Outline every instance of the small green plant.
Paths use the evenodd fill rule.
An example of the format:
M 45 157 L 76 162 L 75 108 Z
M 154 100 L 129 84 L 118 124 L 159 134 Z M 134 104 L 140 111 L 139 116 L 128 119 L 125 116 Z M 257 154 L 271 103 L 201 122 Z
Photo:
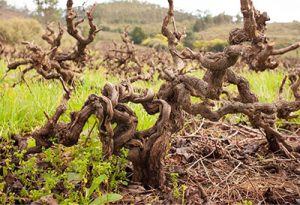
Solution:
M 179 189 L 178 180 L 179 174 L 177 173 L 171 173 L 170 176 L 171 176 L 171 180 L 173 188 L 173 192 L 171 193 L 173 193 L 173 197 L 177 199 L 181 198 L 180 197 L 180 193 Z
M 253 202 L 249 200 L 244 200 L 243 203 L 243 205 L 253 205 Z
M 170 176 L 171 176 L 171 180 L 173 188 L 173 192 L 172 193 L 174 198 L 177 199 L 181 199 L 181 203 L 184 204 L 185 198 L 184 199 L 185 195 L 185 192 L 187 188 L 187 186 L 183 184 L 184 185 L 179 186 L 178 177 L 179 179 L 179 174 L 177 173 L 171 173 Z
M 90 187 L 91 188 L 85 188 L 85 196 L 82 201 L 82 204 L 96 205 L 100 204 L 104 204 L 108 203 L 115 202 L 122 199 L 123 198 L 121 195 L 113 193 L 103 194 L 101 192 L 99 188 L 101 184 L 102 183 L 108 180 L 108 177 L 105 175 L 101 175 L 98 177 L 93 179 L 93 181 Z M 91 197 L 94 192 L 96 192 L 100 195 L 95 199 L 91 199 Z
M 224 48 L 228 45 L 228 42 L 220 39 L 215 39 L 208 41 L 198 40 L 193 43 L 193 47 L 195 48 L 202 49 L 210 51 L 218 52 L 222 52 Z
M 187 188 L 187 186 L 185 185 L 181 185 L 181 197 L 182 205 L 186 204 L 185 203 L 185 192 Z

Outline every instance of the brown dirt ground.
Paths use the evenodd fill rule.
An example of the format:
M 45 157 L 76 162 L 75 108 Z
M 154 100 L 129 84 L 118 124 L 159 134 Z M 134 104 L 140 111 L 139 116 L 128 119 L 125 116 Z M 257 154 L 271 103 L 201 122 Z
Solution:
M 137 184 L 124 188 L 121 194 L 125 195 L 122 203 L 147 204 L 231 204 L 300 204 L 300 156 L 294 153 L 290 153 L 285 150 L 280 153 L 272 153 L 268 151 L 267 143 L 264 136 L 260 131 L 241 124 L 233 125 L 229 125 L 225 123 L 212 123 L 199 118 L 191 118 L 186 125 L 186 129 L 179 135 L 174 138 L 165 162 L 166 168 L 167 183 L 163 191 L 151 190 L 146 190 Z M 178 172 L 179 176 L 177 182 L 180 195 L 177 200 L 174 196 L 174 184 L 170 177 L 170 173 Z M 287 135 L 288 141 L 293 144 L 300 143 L 300 129 L 296 129 L 295 133 Z M 183 200 L 182 188 L 183 184 L 186 188 Z

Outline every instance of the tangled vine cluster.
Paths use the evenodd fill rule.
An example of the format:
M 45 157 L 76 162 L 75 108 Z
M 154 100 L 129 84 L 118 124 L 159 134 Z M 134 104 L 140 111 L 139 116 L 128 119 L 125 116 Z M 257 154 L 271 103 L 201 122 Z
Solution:
M 197 52 L 187 48 L 180 51 L 177 48 L 178 43 L 184 38 L 185 34 L 178 31 L 175 23 L 173 0 L 169 0 L 169 9 L 162 25 L 162 34 L 167 37 L 169 50 L 173 60 L 172 64 L 163 64 L 159 69 L 155 69 L 156 64 L 152 62 L 149 73 L 142 73 L 142 65 L 136 55 L 136 51 L 125 30 L 122 36 L 124 44 L 120 49 L 116 47 L 105 59 L 108 64 L 112 63 L 120 70 L 129 65 L 128 62 L 134 62 L 137 75 L 116 85 L 108 83 L 103 87 L 101 96 L 90 95 L 79 111 L 71 113 L 70 122 L 66 123 L 58 121 L 67 109 L 67 104 L 72 95 L 72 90 L 65 88 L 66 92 L 60 104 L 53 115 L 49 117 L 45 125 L 31 133 L 16 137 L 19 143 L 32 136 L 36 141 L 36 146 L 27 150 L 27 155 L 41 152 L 43 147 L 48 148 L 52 146 L 54 142 L 68 146 L 72 146 L 76 144 L 88 119 L 94 114 L 98 120 L 98 134 L 103 146 L 104 156 L 108 157 L 114 154 L 119 154 L 120 150 L 125 147 L 129 150 L 128 159 L 133 163 L 133 180 L 140 182 L 147 187 L 162 188 L 165 180 L 163 164 L 168 145 L 173 134 L 177 133 L 183 128 L 185 120 L 184 113 L 201 116 L 212 121 L 217 121 L 229 114 L 242 114 L 247 116 L 253 127 L 260 129 L 264 132 L 271 151 L 276 152 L 281 150 L 286 153 L 293 152 L 300 152 L 300 146 L 293 146 L 286 141 L 284 133 L 279 132 L 276 126 L 276 119 L 290 119 L 294 117 L 292 113 L 300 110 L 300 74 L 299 69 L 291 70 L 289 77 L 283 80 L 281 90 L 288 79 L 291 83 L 290 87 L 294 95 L 294 101 L 287 101 L 281 97 L 274 103 L 261 103 L 256 95 L 251 91 L 248 80 L 236 73 L 232 67 L 241 59 L 248 65 L 249 69 L 259 72 L 271 69 L 275 69 L 280 65 L 276 57 L 300 47 L 300 42 L 285 48 L 276 49 L 274 43 L 270 42 L 266 35 L 266 22 L 270 20 L 267 13 L 256 10 L 251 0 L 241 0 L 241 10 L 244 20 L 244 28 L 236 28 L 230 32 L 228 41 L 229 45 L 221 52 L 216 53 L 206 52 Z M 72 84 L 77 73 L 68 62 L 73 62 L 78 65 L 84 64 L 86 53 L 86 47 L 92 42 L 99 31 L 93 23 L 92 9 L 87 13 L 90 29 L 88 37 L 84 39 L 77 27 L 84 21 L 76 20 L 77 14 L 72 8 L 73 0 L 68 0 L 66 21 L 68 33 L 77 40 L 77 46 L 72 52 L 62 53 L 58 51 L 63 33 L 61 25 L 57 35 L 49 25 L 46 33 L 43 37 L 51 46 L 50 51 L 46 52 L 38 46 L 31 43 L 25 43 L 29 53 L 27 57 L 8 66 L 11 71 L 22 65 L 28 65 L 22 72 L 22 76 L 30 70 L 34 69 L 46 79 L 61 79 L 64 83 Z M 141 131 L 137 131 L 138 118 L 136 114 L 129 106 L 133 104 L 141 104 L 149 115 L 160 114 L 154 126 L 149 129 Z M 146 80 L 151 78 L 156 70 L 164 81 L 159 91 L 155 93 L 149 89 L 136 89 L 130 84 L 138 80 Z M 188 75 L 184 72 L 185 62 L 196 61 L 205 69 L 205 76 L 201 79 Z M 231 84 L 237 87 L 238 95 L 226 92 L 223 87 L 227 84 Z M 190 97 L 196 97 L 202 101 L 199 103 L 193 104 Z

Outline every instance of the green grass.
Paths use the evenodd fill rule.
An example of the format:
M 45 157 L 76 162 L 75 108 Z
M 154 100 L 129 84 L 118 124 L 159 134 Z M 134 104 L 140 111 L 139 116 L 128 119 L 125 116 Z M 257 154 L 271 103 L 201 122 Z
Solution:
M 248 79 L 250 83 L 250 87 L 258 97 L 260 102 L 264 102 L 269 103 L 273 102 L 277 100 L 279 96 L 279 90 L 282 82 L 284 78 L 284 72 L 280 70 L 278 71 L 268 71 L 260 73 L 252 72 L 247 72 L 243 74 L 244 77 Z M 284 88 L 284 92 L 283 95 L 284 99 L 292 99 L 292 93 L 291 93 L 289 88 L 288 87 L 288 83 L 286 83 Z
M 13 88 L 10 86 L 19 79 L 17 72 L 11 72 L 0 84 L 0 135 L 6 136 L 13 133 L 23 133 L 27 131 L 31 131 L 37 127 L 42 125 L 46 122 L 45 112 L 50 116 L 59 104 L 63 95 L 62 87 L 58 82 L 38 80 L 31 80 L 27 76 L 27 83 L 29 84 L 30 90 L 25 83 L 20 84 Z M 119 79 L 111 77 L 107 80 L 101 71 L 86 71 L 81 84 L 77 87 L 75 92 L 73 92 L 71 100 L 69 102 L 69 108 L 65 115 L 60 119 L 64 121 L 69 121 L 69 113 L 72 111 L 78 111 L 90 94 L 95 94 L 100 95 L 102 86 L 107 82 L 117 83 Z M 280 85 L 284 76 L 284 71 L 269 71 L 261 73 L 250 72 L 244 72 L 242 75 L 248 79 L 252 90 L 258 95 L 260 102 L 272 102 L 277 100 Z M 139 121 L 138 125 L 138 129 L 143 130 L 152 126 L 155 122 L 158 116 L 149 116 L 144 110 L 141 105 L 130 104 L 130 107 L 136 112 Z M 150 88 L 157 92 L 160 86 L 164 82 L 160 81 L 153 82 L 139 82 L 135 83 L 135 87 Z M 292 99 L 292 94 L 286 84 L 284 95 L 285 99 Z M 0 60 L 0 80 L 5 73 L 5 63 Z M 199 71 L 190 75 L 201 77 L 204 73 Z M 235 86 L 229 86 L 227 89 L 231 91 L 237 91 Z M 91 127 L 92 120 L 86 127 Z
M 13 88 L 11 85 L 18 80 L 17 72 L 11 72 L 0 84 L 0 135 L 8 135 L 14 133 L 23 133 L 27 131 L 31 131 L 37 127 L 43 125 L 46 120 L 44 113 L 45 112 L 49 115 L 53 114 L 56 108 L 59 104 L 63 95 L 63 91 L 61 86 L 58 82 L 52 81 L 35 80 L 26 79 L 27 83 L 29 84 L 30 90 L 25 83 L 20 84 Z M 69 120 L 69 113 L 73 111 L 78 111 L 87 99 L 90 94 L 95 94 L 100 95 L 102 88 L 106 82 L 118 83 L 118 79 L 111 77 L 107 80 L 101 71 L 87 71 L 84 75 L 82 82 L 72 94 L 72 97 L 68 104 L 69 108 L 65 115 L 62 116 L 61 120 L 68 122 Z M 149 116 L 140 105 L 131 105 L 137 114 L 139 120 L 138 129 L 143 130 L 151 127 L 155 122 L 158 116 Z M 0 80 L 5 72 L 5 66 L 3 61 L 0 61 Z M 137 84 L 143 87 L 153 87 L 151 82 L 142 82 Z M 157 90 L 160 85 L 155 85 Z
M 279 68 L 278 70 L 272 71 L 259 72 L 259 73 L 252 71 L 243 71 L 243 72 L 238 75 L 240 75 L 244 77 L 249 81 L 250 85 L 250 89 L 256 94 L 259 99 L 260 102 L 270 103 L 275 101 L 278 99 L 279 89 L 285 75 L 284 71 L 283 70 Z M 288 86 L 288 81 L 285 85 L 283 95 L 284 99 L 292 100 L 293 96 L 291 91 Z M 238 92 L 236 86 L 232 85 L 231 85 L 227 87 L 226 86 L 225 90 L 236 93 Z M 201 78 L 203 77 L 204 73 L 203 71 L 197 71 L 189 75 L 200 77 Z

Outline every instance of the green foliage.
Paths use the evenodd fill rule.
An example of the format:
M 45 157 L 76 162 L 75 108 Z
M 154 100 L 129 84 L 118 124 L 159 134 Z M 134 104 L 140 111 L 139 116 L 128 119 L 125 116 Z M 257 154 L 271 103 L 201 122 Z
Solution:
M 187 31 L 186 36 L 184 39 L 183 45 L 186 47 L 193 48 L 193 45 L 196 40 L 196 36 L 194 32 L 188 32 Z
M 43 32 L 42 26 L 39 23 L 39 22 L 33 19 L 11 19 L 7 20 L 0 20 L 0 39 L 2 39 L 7 43 L 13 45 L 19 44 L 23 41 L 30 41 L 38 39 L 40 39 Z
M 52 22 L 56 22 L 59 21 L 61 15 L 61 11 L 58 8 L 58 0 L 34 0 L 35 5 L 36 3 L 37 8 L 36 10 L 38 19 L 44 24 Z
M 129 34 L 129 35 L 135 44 L 141 44 L 147 37 L 146 33 L 143 31 L 141 27 L 135 27 Z
M 122 199 L 123 197 L 121 195 L 113 193 L 109 193 L 111 194 L 107 194 L 100 196 L 97 198 L 91 203 L 88 205 L 99 205 L 111 203 L 116 202 Z
M 85 196 L 83 200 L 82 201 L 83 204 L 96 205 L 104 204 L 118 201 L 122 199 L 123 198 L 121 195 L 113 193 L 103 194 L 102 195 L 99 189 L 99 188 L 102 183 L 107 182 L 108 179 L 106 175 L 101 175 L 98 177 L 94 178 L 90 187 L 91 188 L 85 188 Z M 90 198 L 95 191 L 99 193 L 99 196 L 95 199 L 94 200 Z
M 36 141 L 32 138 L 31 138 L 27 140 L 27 149 L 31 148 L 36 146 Z
M 0 178 L 0 188 L 3 194 L 0 194 L 0 201 L 5 204 L 14 204 L 18 201 L 22 204 L 27 204 L 42 197 L 53 193 L 55 197 L 62 204 L 69 204 L 73 203 L 80 204 L 113 202 L 122 198 L 122 196 L 116 194 L 120 185 L 128 184 L 125 169 L 128 162 L 127 160 L 128 150 L 122 150 L 120 156 L 112 156 L 109 160 L 104 160 L 102 154 L 102 146 L 97 134 L 97 129 L 94 130 L 87 141 L 86 135 L 83 135 L 77 145 L 73 147 L 66 147 L 56 144 L 51 148 L 44 150 L 42 154 L 38 158 L 32 157 L 25 161 L 24 158 L 24 152 L 17 151 L 17 147 L 14 147 L 14 141 L 9 137 L 11 133 L 23 133 L 26 131 L 31 131 L 45 122 L 44 111 L 51 115 L 59 103 L 62 93 L 59 83 L 53 82 L 33 81 L 27 80 L 33 93 L 32 95 L 24 83 L 12 89 L 8 84 L 12 82 L 9 75 L 5 80 L 0 82 L 0 106 L 6 109 L 0 109 L 0 137 L 0 144 L 5 145 L 3 150 L 1 150 L 1 159 L 6 159 L 3 167 L 1 167 L 3 174 Z M 80 109 L 89 94 L 94 93 L 98 94 L 105 81 L 104 77 L 98 76 L 98 73 L 85 73 L 86 79 L 82 81 L 69 103 L 69 107 L 72 111 Z M 22 185 L 22 190 L 18 191 L 13 191 L 6 194 L 4 177 L 10 174 L 13 174 L 19 181 Z M 90 119 L 83 131 L 86 132 L 91 128 L 96 119 Z M 6 66 L 0 60 L 0 76 L 2 77 Z M 27 141 L 28 147 L 32 147 L 36 144 L 34 138 Z M 60 119 L 63 121 L 69 121 L 69 112 Z M 17 167 L 12 158 L 19 159 L 19 164 Z M 43 169 L 37 165 L 42 163 L 47 167 Z M 117 79 L 110 79 L 111 83 Z M 16 73 L 12 72 L 14 79 Z M 98 85 L 95 87 L 91 89 L 92 85 Z M 57 189 L 63 189 L 63 191 L 57 191 Z M 28 199 L 31 201 L 22 201 Z
M 180 198 L 180 194 L 178 180 L 179 174 L 177 173 L 172 173 L 170 174 L 173 188 L 173 193 L 172 191 L 174 198 L 178 199 Z
M 204 19 L 200 18 L 199 20 L 198 18 L 193 26 L 193 32 L 199 32 L 206 29 L 207 28 L 207 24 L 205 23 Z
M 246 200 L 242 201 L 242 203 L 237 204 L 239 205 L 253 205 L 253 202 L 249 200 Z
M 173 192 L 172 193 L 174 198 L 179 199 L 181 199 L 181 204 L 186 204 L 184 203 L 185 197 L 184 199 L 185 193 L 185 192 L 187 188 L 184 184 L 180 186 L 179 187 L 178 177 L 179 179 L 179 174 L 177 173 L 171 173 L 170 175 L 173 188 Z
M 6 0 L 0 0 L 0 8 L 4 8 L 8 5 L 7 4 Z
M 0 109 L 0 136 L 8 136 L 14 133 L 20 133 L 29 132 L 45 123 L 45 118 L 44 111 L 50 115 L 55 111 L 61 100 L 63 92 L 60 84 L 54 81 L 47 82 L 43 81 L 29 80 L 33 73 L 29 73 L 26 79 L 32 92 L 32 94 L 25 83 L 19 85 L 13 88 L 10 85 L 16 82 L 17 71 L 12 71 L 4 81 L 0 81 L 0 107 L 6 109 Z M 84 74 L 84 78 L 81 84 L 76 87 L 76 92 L 74 92 L 68 104 L 69 109 L 61 118 L 62 121 L 70 121 L 69 117 L 70 111 L 75 111 L 80 109 L 90 94 L 100 94 L 102 88 L 106 82 L 116 83 L 119 79 L 111 77 L 107 79 L 101 73 L 101 71 L 89 71 Z M 143 130 L 151 127 L 155 122 L 158 116 L 149 116 L 140 105 L 130 105 L 135 111 L 140 120 L 139 119 L 138 129 Z M 145 87 L 151 87 L 157 90 L 162 82 L 139 82 L 139 85 Z M 5 72 L 6 66 L 3 61 L 0 60 L 0 80 Z M 93 120 L 84 128 L 87 129 L 92 126 Z
M 202 41 L 198 40 L 193 43 L 193 47 L 198 49 L 210 51 L 217 52 L 222 52 L 224 49 L 228 44 L 228 42 L 220 39 L 213 39 L 215 40 L 206 41 Z
M 232 23 L 233 21 L 233 17 L 229 15 L 228 15 L 223 12 L 224 13 L 221 13 L 213 17 L 213 22 L 215 25 L 228 24 Z
M 149 37 L 142 42 L 142 45 L 145 46 L 152 48 L 155 48 L 157 50 L 166 50 L 168 47 L 168 41 L 166 37 L 161 34 L 158 34 L 152 37 Z
M 199 32 L 204 30 L 208 28 L 216 25 L 227 24 L 233 23 L 233 17 L 224 13 L 218 14 L 220 15 L 213 16 L 207 11 L 201 12 L 203 11 L 198 11 L 198 17 L 193 26 L 193 31 L 195 32 Z
M 109 171 L 109 184 L 110 189 L 117 191 L 120 185 L 127 185 L 128 183 L 127 176 L 126 178 L 126 173 L 125 169 L 128 163 L 127 157 L 128 155 L 128 150 L 122 148 L 120 156 L 112 156 L 110 160 L 111 165 L 111 169 Z
M 107 176 L 105 175 L 101 175 L 98 177 L 93 179 L 93 180 L 92 184 L 90 188 L 86 188 L 85 191 L 85 198 L 88 199 L 89 199 L 94 191 L 98 188 L 99 188 L 100 184 L 105 181 L 107 181 Z
M 3 168 L 3 177 L 9 176 L 14 176 L 20 185 L 22 190 L 14 190 L 10 193 L 5 194 L 5 183 L 4 178 L 0 177 L 0 188 L 4 191 L 0 196 L 1 202 L 14 204 L 17 201 L 24 203 L 22 197 L 31 201 L 37 200 L 44 196 L 54 194 L 55 198 L 62 204 L 78 203 L 81 204 L 101 204 L 118 201 L 123 198 L 121 195 L 113 193 L 113 190 L 118 191 L 118 185 L 127 183 L 125 168 L 128 162 L 127 159 L 128 150 L 121 150 L 121 156 L 113 156 L 108 160 L 104 160 L 102 156 L 102 147 L 97 135 L 93 135 L 88 142 L 86 148 L 84 145 L 85 139 L 80 140 L 79 144 L 74 147 L 66 147 L 58 145 L 43 151 L 39 158 L 32 157 L 27 160 L 24 159 L 24 151 L 21 152 L 13 147 L 13 141 L 9 140 L 6 145 L 1 158 L 6 159 Z M 19 165 L 15 167 L 15 162 L 10 161 L 12 152 L 19 161 Z M 45 163 L 44 169 L 37 164 Z M 63 192 L 57 192 L 57 189 L 63 189 Z

